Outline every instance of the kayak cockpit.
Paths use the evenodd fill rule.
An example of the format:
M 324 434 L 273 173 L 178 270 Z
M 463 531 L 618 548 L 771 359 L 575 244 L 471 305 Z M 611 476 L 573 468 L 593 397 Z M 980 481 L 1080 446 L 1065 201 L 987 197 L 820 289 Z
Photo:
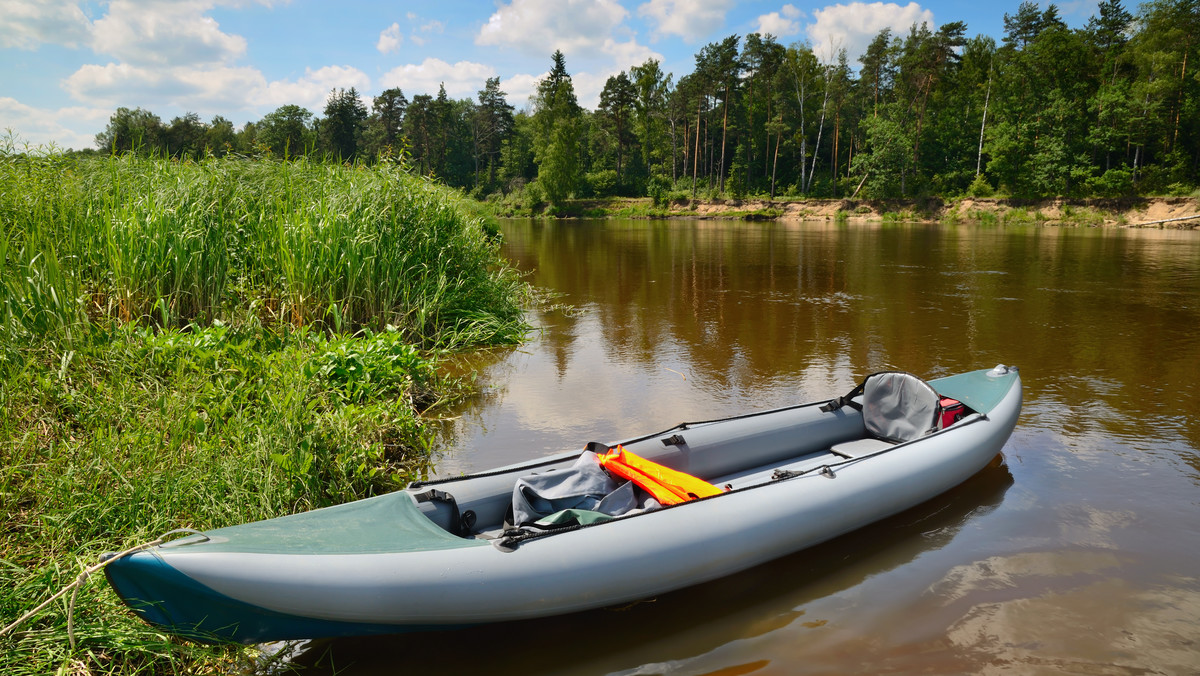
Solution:
M 648 461 L 733 492 L 858 461 L 981 417 L 980 412 L 917 377 L 901 372 L 885 372 L 871 375 L 847 395 L 832 400 L 699 423 L 685 423 L 658 433 L 622 442 L 617 446 Z M 474 475 L 412 484 L 407 490 L 429 519 L 447 531 L 463 537 L 493 538 L 516 527 L 548 529 L 582 525 L 658 509 L 663 505 L 644 489 L 614 484 L 596 492 L 595 499 L 572 504 L 566 488 L 581 486 L 582 479 L 603 483 L 602 473 L 587 450 Z M 986 378 L 965 381 L 957 377 L 943 380 L 957 395 L 990 406 L 1000 399 L 983 389 L 999 390 Z M 569 513 L 531 511 L 525 492 L 530 483 L 546 490 L 551 499 L 538 504 L 563 506 Z M 623 503 L 621 511 L 611 511 L 606 501 Z

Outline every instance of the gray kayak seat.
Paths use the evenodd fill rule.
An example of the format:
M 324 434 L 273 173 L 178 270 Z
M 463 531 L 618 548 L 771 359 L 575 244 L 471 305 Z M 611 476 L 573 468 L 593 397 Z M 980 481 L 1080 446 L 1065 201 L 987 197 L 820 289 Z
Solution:
M 865 456 L 890 447 L 894 445 L 892 442 L 874 438 L 864 438 L 862 439 L 840 443 L 833 445 L 830 450 L 833 454 L 847 459 L 851 459 Z
M 836 444 L 830 449 L 833 453 L 849 458 L 860 457 L 896 444 L 914 440 L 936 431 L 941 397 L 929 384 L 914 375 L 904 372 L 881 372 L 869 376 L 849 394 L 827 404 L 822 410 L 833 410 L 847 404 L 862 411 L 866 436 L 862 439 Z

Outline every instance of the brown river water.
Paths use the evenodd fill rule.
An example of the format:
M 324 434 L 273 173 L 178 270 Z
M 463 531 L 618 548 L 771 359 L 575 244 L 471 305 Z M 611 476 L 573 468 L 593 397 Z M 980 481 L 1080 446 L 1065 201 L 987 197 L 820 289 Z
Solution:
M 507 222 L 504 254 L 570 310 L 551 308 L 530 315 L 540 332 L 522 347 L 473 358 L 488 386 L 456 419 L 436 470 L 443 477 L 667 428 L 671 425 L 825 398 L 845 392 L 869 372 L 897 368 L 931 378 L 1002 363 L 1020 366 L 1026 398 L 1020 421 L 1001 458 L 963 485 L 924 505 L 841 538 L 731 577 L 626 606 L 549 619 L 429 634 L 314 642 L 300 646 L 291 663 L 316 673 L 711 674 L 1045 673 L 1112 674 L 1200 674 L 1200 231 L 903 224 L 761 223 L 673 220 L 641 221 Z

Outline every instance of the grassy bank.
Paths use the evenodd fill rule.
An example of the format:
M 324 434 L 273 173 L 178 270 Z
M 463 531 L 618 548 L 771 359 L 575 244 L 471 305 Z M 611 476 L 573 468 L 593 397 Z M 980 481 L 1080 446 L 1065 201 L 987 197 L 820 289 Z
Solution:
M 452 350 L 520 340 L 524 285 L 499 259 L 489 229 L 449 192 L 393 166 L 372 167 L 223 160 L 188 163 L 130 157 L 80 160 L 19 155 L 0 152 L 0 513 L 0 615 L 6 624 L 69 582 L 104 552 L 119 550 L 179 527 L 212 528 L 341 502 L 396 488 L 426 468 L 435 433 L 424 419 L 465 389 L 437 372 L 438 357 Z M 83 587 L 75 611 L 76 650 L 69 649 L 65 600 L 0 640 L 0 673 L 206 673 L 254 663 L 253 650 L 189 645 L 159 634 L 133 617 L 101 580 Z

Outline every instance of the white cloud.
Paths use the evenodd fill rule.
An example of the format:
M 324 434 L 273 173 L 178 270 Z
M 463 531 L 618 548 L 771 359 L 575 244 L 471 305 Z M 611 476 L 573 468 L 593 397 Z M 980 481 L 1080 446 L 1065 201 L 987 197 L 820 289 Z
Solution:
M 254 102 L 253 96 L 262 94 L 267 85 L 265 79 L 257 69 L 246 67 L 228 67 L 224 66 L 160 68 L 111 63 L 103 66 L 92 64 L 83 66 L 63 82 L 64 89 L 75 99 L 96 105 L 156 108 L 165 105 L 187 109 L 218 112 L 232 108 L 245 109 Z
M 403 41 L 403 38 L 400 33 L 400 27 L 398 23 L 394 23 L 386 29 L 380 33 L 376 47 L 378 51 L 384 54 L 398 50 Z
M 69 0 L 0 0 L 0 48 L 36 49 L 42 43 L 57 44 L 72 47 L 86 41 L 92 26 L 76 2 Z
M 359 69 L 347 66 L 328 66 L 316 69 L 306 68 L 304 77 L 268 82 L 258 67 L 231 65 L 246 54 L 247 43 L 243 37 L 225 33 L 207 13 L 217 5 L 243 5 L 253 0 L 179 0 L 168 2 L 153 0 L 112 0 L 106 16 L 94 23 L 92 49 L 117 57 L 118 62 L 105 65 L 85 65 L 65 80 L 62 86 L 78 100 L 112 105 L 173 106 L 188 110 L 211 111 L 244 110 L 269 111 L 281 105 L 296 104 L 320 113 L 331 90 L 336 88 L 366 90 L 372 85 L 369 77 Z M 391 27 L 380 35 L 380 46 L 384 46 Z M 394 24 L 396 42 L 399 46 L 399 26 Z
M 85 65 L 64 81 L 64 87 L 75 99 L 96 105 L 136 107 L 158 110 L 165 106 L 202 112 L 225 113 L 235 110 L 267 112 L 285 104 L 300 105 L 320 115 L 331 90 L 356 88 L 361 94 L 371 87 L 370 77 L 354 67 L 330 66 L 314 70 L 310 69 L 299 79 L 268 82 L 259 70 L 251 67 L 228 67 L 224 66 L 155 68 L 110 63 L 106 65 Z
M 595 74 L 582 72 L 572 76 L 572 82 L 579 105 L 585 108 L 594 109 L 598 107 L 601 93 L 610 74 Z M 618 70 L 611 74 L 615 75 Z
M 444 32 L 444 23 L 437 20 L 431 20 L 419 27 L 419 31 L 422 33 L 435 33 L 440 34 Z
M 894 34 L 904 35 L 914 23 L 928 22 L 934 28 L 933 13 L 914 2 L 901 6 L 894 3 L 875 2 L 871 3 L 854 2 L 847 5 L 839 4 L 812 11 L 815 22 L 808 25 L 806 31 L 813 45 L 813 52 L 820 59 L 829 60 L 842 48 L 846 48 L 848 60 L 853 63 L 864 53 L 868 44 L 883 28 L 891 28 Z
M 506 100 L 518 110 L 530 108 L 530 99 L 536 92 L 538 83 L 549 75 L 548 71 L 537 75 L 523 74 L 514 75 L 501 81 L 501 90 L 507 93 Z
M 204 116 L 240 112 L 257 117 L 285 104 L 301 105 L 320 115 L 331 90 L 356 88 L 365 95 L 372 85 L 370 77 L 357 68 L 338 65 L 306 70 L 302 77 L 269 82 L 256 65 L 236 66 L 248 51 L 245 38 L 223 31 L 209 13 L 216 6 L 239 6 L 255 3 L 270 5 L 271 0 L 111 0 L 104 16 L 91 24 L 76 3 L 59 0 L 0 0 L 0 48 L 36 49 L 42 42 L 69 46 L 90 45 L 95 52 L 113 57 L 112 62 L 85 64 L 59 83 L 64 93 L 85 105 L 57 109 L 32 107 L 12 98 L 0 97 L 0 129 L 11 127 L 23 142 L 81 148 L 94 146 L 94 133 L 104 128 L 115 106 L 143 107 L 166 117 L 192 110 Z M 439 26 L 427 24 L 431 32 Z
M 305 76 L 294 82 L 287 80 L 275 81 L 267 84 L 261 95 L 255 93 L 247 96 L 247 103 L 264 104 L 271 110 L 283 105 L 293 104 L 302 106 L 320 115 L 332 90 L 355 88 L 362 98 L 371 86 L 371 78 L 359 69 L 347 66 L 327 66 L 316 70 L 306 69 Z
M 614 0 L 512 0 L 510 4 L 500 6 L 476 36 L 475 43 L 482 46 L 514 47 L 533 54 L 546 55 L 557 49 L 569 54 L 584 56 L 590 51 L 600 49 L 627 18 L 629 12 Z
M 606 39 L 601 50 L 612 57 L 615 68 L 612 74 L 643 64 L 647 59 L 654 59 L 661 62 L 665 59 L 663 55 L 645 46 L 638 44 L 635 39 L 627 42 L 617 42 L 611 39 Z
M 17 141 L 37 146 L 56 145 L 60 148 L 82 149 L 95 147 L 95 133 L 106 126 L 112 110 L 107 108 L 70 107 L 59 109 L 46 109 L 29 106 L 8 97 L 0 97 L 0 130 L 20 130 Z
M 649 18 L 656 23 L 655 37 L 670 35 L 678 35 L 689 43 L 699 41 L 723 26 L 725 22 L 725 15 L 733 5 L 733 0 L 651 0 L 638 8 L 638 15 Z
M 406 17 L 411 27 L 408 39 L 414 44 L 418 46 L 423 46 L 429 42 L 429 36 L 435 34 L 439 35 L 444 33 L 445 25 L 442 21 L 434 19 L 421 23 L 422 18 L 413 12 L 407 12 Z M 394 30 L 397 38 L 399 38 L 399 25 L 394 23 L 390 30 Z
M 797 34 L 801 31 L 799 20 L 804 14 L 792 4 L 786 4 L 777 12 L 771 12 L 758 18 L 758 28 L 756 32 L 762 35 L 770 34 L 777 37 L 784 37 Z
M 99 105 L 145 106 L 153 103 L 169 101 L 188 93 L 186 85 L 174 79 L 166 69 L 152 69 L 126 64 L 110 63 L 106 65 L 86 64 L 62 82 L 63 88 L 76 100 Z
M 496 76 L 496 72 L 493 67 L 483 64 L 466 61 L 461 61 L 451 64 L 436 58 L 431 57 L 426 59 L 420 64 L 411 64 L 397 67 L 384 74 L 379 81 L 382 88 L 400 87 L 410 99 L 413 95 L 423 93 L 433 95 L 438 93 L 440 85 L 444 83 L 448 95 L 452 98 L 473 98 L 478 90 L 482 89 L 487 78 Z
M 92 45 L 95 51 L 113 56 L 126 63 L 136 65 L 187 65 L 229 63 L 246 53 L 246 41 L 243 37 L 222 32 L 217 22 L 205 14 L 214 6 L 215 2 L 200 0 L 173 2 L 152 2 L 145 0 L 113 0 L 108 6 L 108 14 L 94 23 Z

